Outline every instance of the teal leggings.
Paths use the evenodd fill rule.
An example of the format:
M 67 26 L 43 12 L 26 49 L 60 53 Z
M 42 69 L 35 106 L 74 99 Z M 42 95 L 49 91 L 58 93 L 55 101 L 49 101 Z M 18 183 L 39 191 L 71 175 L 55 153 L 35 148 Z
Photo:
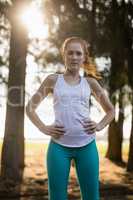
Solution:
M 55 142 L 51 140 L 48 147 L 47 154 L 47 164 L 48 182 L 49 200 L 67 200 L 67 188 L 68 182 L 71 163 L 71 160 L 74 159 L 75 163 L 77 177 L 79 182 L 82 199 L 83 200 L 99 200 L 99 158 L 95 140 L 94 140 L 90 143 L 82 147 L 66 147 L 56 143 Z

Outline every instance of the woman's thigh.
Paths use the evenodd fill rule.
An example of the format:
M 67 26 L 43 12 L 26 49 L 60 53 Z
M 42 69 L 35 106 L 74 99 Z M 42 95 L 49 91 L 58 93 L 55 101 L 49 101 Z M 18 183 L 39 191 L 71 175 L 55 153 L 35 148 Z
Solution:
M 66 148 L 52 141 L 49 144 L 49 146 L 47 152 L 47 167 L 48 181 L 48 185 L 50 200 L 67 200 L 67 189 L 69 174 L 70 170 L 71 158 L 70 159 L 69 154 L 66 149 Z
M 79 148 L 79 149 L 76 156 L 75 162 L 77 175 L 80 186 L 82 198 L 84 200 L 99 200 L 99 158 L 97 149 L 96 145 L 95 140 L 89 144 L 83 147 Z

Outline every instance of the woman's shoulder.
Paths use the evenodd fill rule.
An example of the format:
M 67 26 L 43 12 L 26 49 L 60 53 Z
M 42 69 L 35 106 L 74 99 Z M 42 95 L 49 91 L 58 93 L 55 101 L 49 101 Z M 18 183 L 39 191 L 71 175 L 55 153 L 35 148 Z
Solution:
M 102 92 L 103 89 L 97 79 L 93 78 L 94 77 L 87 76 L 86 79 L 91 88 L 92 93 L 96 92 L 100 92 L 98 93 Z
M 55 85 L 56 81 L 57 81 L 58 75 L 57 73 L 52 73 L 54 74 L 51 74 L 46 77 L 48 84 L 49 85 Z
M 95 79 L 93 77 L 89 76 L 85 76 L 85 77 L 87 81 Z
M 98 84 L 98 82 L 95 78 L 88 76 L 86 77 L 85 77 L 88 83 L 93 86 L 94 85 Z

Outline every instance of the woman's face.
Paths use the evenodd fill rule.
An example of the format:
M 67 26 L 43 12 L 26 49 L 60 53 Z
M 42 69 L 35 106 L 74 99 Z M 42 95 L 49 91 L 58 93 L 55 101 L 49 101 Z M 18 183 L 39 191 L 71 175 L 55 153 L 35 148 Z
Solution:
M 84 50 L 83 49 L 82 45 L 78 42 L 74 41 L 76 42 L 72 42 L 68 43 L 64 53 L 64 60 L 66 69 L 72 72 L 79 71 L 80 67 L 81 67 L 85 60 Z

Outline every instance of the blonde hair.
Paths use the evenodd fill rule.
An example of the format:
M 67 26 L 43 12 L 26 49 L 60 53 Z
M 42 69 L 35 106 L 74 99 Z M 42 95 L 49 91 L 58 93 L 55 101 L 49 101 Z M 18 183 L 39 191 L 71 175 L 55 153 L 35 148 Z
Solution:
M 84 64 L 82 66 L 87 75 L 97 79 L 98 80 L 102 78 L 100 73 L 97 71 L 95 63 L 93 58 L 89 56 L 89 47 L 90 47 L 89 43 L 86 42 L 86 41 L 79 37 L 70 37 L 66 39 L 63 43 L 61 49 L 61 53 L 63 57 L 65 53 L 65 51 L 69 43 L 74 42 L 78 42 L 82 45 L 83 51 L 84 49 L 85 60 Z

